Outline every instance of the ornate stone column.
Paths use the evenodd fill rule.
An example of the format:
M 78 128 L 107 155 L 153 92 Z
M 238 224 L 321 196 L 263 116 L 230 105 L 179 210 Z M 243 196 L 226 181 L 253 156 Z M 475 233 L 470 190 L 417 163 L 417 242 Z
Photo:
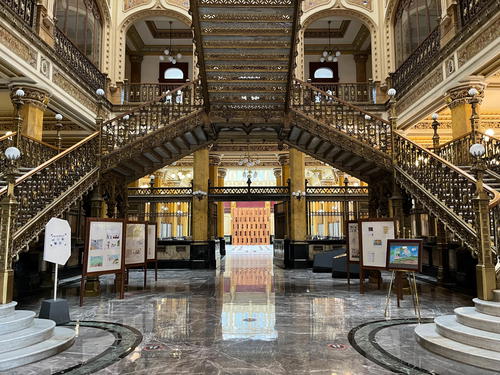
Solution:
M 208 224 L 208 197 L 205 195 L 198 195 L 193 197 L 192 212 L 193 218 L 192 233 L 193 241 L 191 245 L 191 249 L 190 260 L 192 268 L 206 268 L 209 264 Z M 193 192 L 199 192 L 208 193 L 209 167 L 209 151 L 207 147 L 194 152 L 193 171 Z
M 14 103 L 15 99 L 15 93 L 18 89 L 22 89 L 24 91 L 24 95 L 22 98 L 22 106 L 20 111 L 20 115 L 22 119 L 21 128 L 21 134 L 28 136 L 37 140 L 42 140 L 43 128 L 43 116 L 50 98 L 50 93 L 46 90 L 29 84 L 19 83 L 15 83 L 10 86 L 11 90 L 11 99 Z
M 276 183 L 275 181 L 276 186 L 281 186 L 283 185 L 282 178 L 282 169 L 280 168 L 274 168 L 273 171 L 276 181 Z
M 42 40 L 43 40 L 52 47 L 54 46 L 54 37 L 53 33 L 54 29 L 54 23 L 55 21 L 53 17 L 54 13 L 55 0 L 38 0 L 36 14 L 37 12 L 37 26 L 36 24 L 38 34 Z
M 218 202 L 217 205 L 217 235 L 220 239 L 224 237 L 224 202 Z M 222 187 L 224 186 L 224 181 L 226 174 L 227 170 L 224 168 L 218 168 L 218 181 L 217 186 Z
M 141 55 L 129 55 L 129 57 L 131 65 L 131 69 L 130 82 L 133 83 L 141 83 L 141 76 L 142 62 L 145 56 Z
M 209 178 L 211 186 L 217 186 L 218 180 L 218 166 L 220 165 L 221 161 L 221 156 L 216 154 L 211 154 L 209 157 Z
M 290 199 L 290 265 L 295 268 L 300 267 L 307 267 L 308 255 L 308 243 L 305 241 L 307 232 L 306 223 L 306 196 L 297 197 L 292 195 Z M 290 178 L 291 183 L 290 186 L 292 192 L 305 192 L 305 156 L 302 152 L 292 148 L 289 152 Z
M 283 185 L 287 185 L 288 181 L 290 177 L 289 154 L 280 154 L 278 158 L 279 162 L 281 166 L 281 173 L 282 179 L 281 181 Z
M 477 99 L 481 100 L 484 95 L 484 91 L 485 85 L 483 76 L 471 76 L 468 80 L 460 81 L 460 84 L 450 89 L 446 94 L 446 100 L 451 112 L 452 134 L 453 139 L 458 138 L 472 131 L 470 119 L 472 114 L 471 107 L 468 103 L 470 97 L 467 91 L 472 87 L 476 88 L 479 92 Z M 481 130 L 480 125 L 476 124 L 476 130 Z M 478 111 L 478 113 L 480 108 L 476 107 Z

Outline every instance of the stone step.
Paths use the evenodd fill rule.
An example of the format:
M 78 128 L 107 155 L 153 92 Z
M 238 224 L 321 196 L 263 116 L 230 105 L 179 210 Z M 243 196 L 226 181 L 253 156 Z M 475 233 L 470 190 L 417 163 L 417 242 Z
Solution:
M 469 327 L 487 331 L 495 333 L 500 333 L 500 317 L 485 314 L 478 311 L 473 307 L 459 307 L 454 310 L 458 322 Z
M 489 315 L 499 316 L 500 318 L 500 302 L 492 301 L 487 301 L 476 298 L 474 298 L 473 301 L 475 305 L 476 310 L 482 313 Z
M 500 302 L 500 289 L 495 290 L 493 291 L 494 297 L 494 301 L 499 302 Z
M 39 343 L 52 337 L 54 328 L 56 325 L 54 321 L 46 319 L 34 319 L 33 324 L 29 327 L 25 329 L 1 335 L 0 338 L 0 353 L 6 352 L 19 349 Z
M 437 332 L 435 323 L 418 325 L 415 330 L 417 340 L 422 346 L 431 351 L 447 358 L 479 367 L 497 371 L 500 367 L 500 353 L 498 352 L 475 347 L 458 342 L 442 336 Z
M 8 316 L 13 314 L 15 310 L 15 306 L 17 305 L 17 302 L 14 301 L 7 304 L 0 304 L 0 319 L 1 319 Z
M 438 333 L 442 336 L 466 345 L 470 345 L 479 348 L 500 352 L 500 334 L 481 330 L 463 325 L 458 322 L 455 315 L 447 315 L 445 316 L 441 316 L 435 319 L 436 329 Z
M 28 328 L 32 323 L 35 316 L 35 312 L 23 310 L 15 310 L 14 313 L 1 319 L 0 320 L 0 335 L 18 331 Z
M 24 348 L 11 351 L 0 354 L 0 371 L 5 371 L 20 366 L 42 360 L 58 353 L 68 348 L 73 344 L 75 337 L 75 333 L 72 329 L 60 327 L 54 327 L 53 336 L 46 340 L 36 344 Z

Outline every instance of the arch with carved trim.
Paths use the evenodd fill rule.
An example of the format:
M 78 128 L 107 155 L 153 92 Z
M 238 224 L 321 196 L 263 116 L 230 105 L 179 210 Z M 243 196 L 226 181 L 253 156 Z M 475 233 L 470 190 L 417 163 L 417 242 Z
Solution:
M 121 23 L 118 28 L 118 43 L 116 47 L 117 52 L 116 57 L 116 63 L 118 68 L 116 73 L 117 81 L 123 81 L 125 77 L 125 61 L 126 49 L 125 47 L 127 31 L 134 23 L 145 18 L 162 16 L 166 17 L 173 18 L 185 24 L 186 26 L 191 27 L 191 19 L 177 10 L 154 7 L 147 9 L 138 9 L 135 11 L 131 11 L 125 19 Z
M 373 81 L 381 81 L 382 79 L 381 64 L 379 63 L 380 59 L 379 47 L 380 43 L 377 31 L 377 26 L 373 20 L 364 13 L 355 9 L 335 8 L 331 8 L 315 12 L 304 20 L 301 30 L 301 39 L 303 39 L 304 32 L 310 24 L 320 19 L 333 16 L 347 16 L 355 18 L 359 20 L 367 27 L 370 32 L 371 42 L 372 70 Z

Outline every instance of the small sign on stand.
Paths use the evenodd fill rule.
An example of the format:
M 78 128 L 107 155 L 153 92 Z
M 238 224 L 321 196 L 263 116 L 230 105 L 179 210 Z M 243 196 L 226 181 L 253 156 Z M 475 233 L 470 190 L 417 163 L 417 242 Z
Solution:
M 42 301 L 39 318 L 54 320 L 57 325 L 68 323 L 70 320 L 68 302 L 64 299 L 57 299 L 58 273 L 58 265 L 65 265 L 71 254 L 71 228 L 67 220 L 56 218 L 51 218 L 45 227 L 44 256 L 44 261 L 53 263 L 55 268 L 54 281 L 54 298 Z

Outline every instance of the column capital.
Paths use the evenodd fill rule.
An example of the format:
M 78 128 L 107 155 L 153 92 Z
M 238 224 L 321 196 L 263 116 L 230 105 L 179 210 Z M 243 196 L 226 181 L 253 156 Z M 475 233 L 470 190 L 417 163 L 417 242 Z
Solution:
M 19 100 L 24 104 L 30 104 L 44 111 L 46 110 L 49 100 L 51 95 L 49 91 L 39 87 L 22 84 L 14 84 L 10 86 L 11 91 L 10 96 L 11 100 L 13 103 Z M 19 98 L 15 94 L 18 89 L 22 89 L 24 92 L 24 96 Z
M 221 155 L 216 154 L 213 154 L 209 155 L 209 165 L 213 166 L 217 166 L 221 164 L 221 159 L 222 159 Z
M 129 58 L 131 63 L 142 63 L 144 57 L 145 56 L 136 54 L 132 54 L 128 56 L 130 57 Z
M 224 178 L 226 177 L 227 169 L 225 168 L 218 168 L 218 177 L 220 178 Z
M 445 95 L 447 104 L 449 108 L 454 108 L 462 104 L 467 104 L 470 98 L 471 98 L 468 92 L 470 88 L 476 88 L 479 92 L 477 98 L 480 102 L 484 96 L 484 90 L 486 86 L 483 76 L 473 76 L 466 80 L 460 81 L 458 85 L 448 90 Z
M 273 172 L 275 177 L 277 178 L 281 177 L 282 173 L 282 172 L 281 168 L 273 168 Z
M 359 62 L 366 62 L 368 59 L 368 55 L 366 54 L 354 54 L 354 60 L 356 63 Z
M 282 166 L 287 165 L 289 165 L 289 154 L 287 153 L 285 154 L 280 154 L 278 157 L 279 164 Z

